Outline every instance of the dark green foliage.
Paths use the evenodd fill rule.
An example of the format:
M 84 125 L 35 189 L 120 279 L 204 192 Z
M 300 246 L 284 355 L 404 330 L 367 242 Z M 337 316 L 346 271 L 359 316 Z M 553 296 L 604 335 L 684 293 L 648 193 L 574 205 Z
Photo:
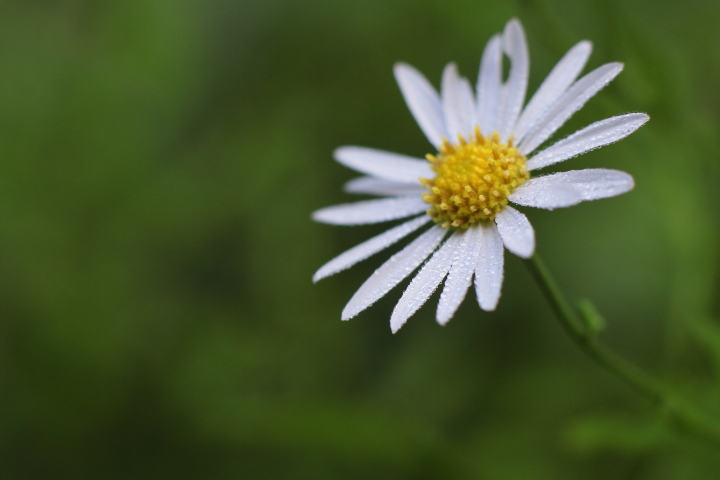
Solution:
M 311 223 L 312 210 L 348 200 L 340 185 L 354 175 L 330 158 L 335 146 L 357 144 L 422 156 L 430 148 L 407 110 L 391 75 L 394 61 L 414 64 L 437 85 L 444 63 L 454 61 L 474 82 L 483 45 L 513 15 L 523 20 L 531 47 L 531 93 L 570 46 L 586 37 L 596 45 L 588 69 L 610 61 L 625 61 L 625 71 L 569 122 L 555 138 L 604 117 L 631 111 L 647 111 L 653 120 L 627 140 L 558 165 L 559 170 L 609 166 L 632 173 L 638 187 L 628 195 L 551 212 L 525 210 L 536 228 L 539 249 L 570 299 L 590 298 L 606 322 L 600 338 L 716 415 L 720 415 L 720 304 L 718 290 L 720 223 L 720 4 L 716 2 L 529 0 L 516 2 L 373 0 L 125 0 L 120 2 L 9 0 L 0 4 L 0 477 L 4 479 L 441 479 L 716 479 L 720 473 L 719 451 L 690 438 L 673 434 L 635 392 L 585 358 L 561 330 L 519 259 L 508 255 L 503 298 L 496 313 L 484 313 L 471 296 L 444 329 L 433 321 L 435 297 L 396 335 L 390 335 L 389 317 L 400 288 L 352 321 L 340 322 L 342 306 L 389 252 L 313 286 L 310 275 L 326 261 L 383 228 L 342 228 Z

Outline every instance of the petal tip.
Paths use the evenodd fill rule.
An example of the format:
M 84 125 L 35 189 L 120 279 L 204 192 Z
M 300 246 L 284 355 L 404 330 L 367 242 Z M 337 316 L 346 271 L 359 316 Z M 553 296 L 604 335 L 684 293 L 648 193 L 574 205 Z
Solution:
M 361 312 L 370 305 L 361 305 L 356 301 L 354 302 L 352 298 L 346 305 L 343 309 L 341 313 L 341 320 L 346 321 L 351 319 L 357 316 Z
M 327 212 L 325 208 L 318 210 L 314 211 L 311 215 L 311 219 L 316 222 L 320 223 L 329 224 L 334 224 L 333 219 L 328 217 Z
M 392 333 L 396 333 L 407 321 L 409 317 L 406 312 L 399 312 L 396 306 L 391 315 L 390 321 L 390 325 Z
M 404 324 L 404 322 L 397 324 L 395 324 L 391 317 L 390 329 L 391 327 L 391 332 L 392 334 L 396 334 Z
M 626 175 L 626 179 L 628 183 L 626 189 L 623 193 L 627 193 L 635 188 L 635 184 L 634 177 L 626 172 L 621 172 Z
M 532 249 L 525 251 L 517 250 L 514 253 L 519 257 L 526 260 L 530 259 L 534 254 L 535 246 L 533 244 Z
M 480 302 L 479 305 L 482 310 L 488 312 L 492 312 L 496 310 L 498 302 L 497 301 L 493 303 Z
M 512 27 L 513 28 L 518 28 L 522 30 L 522 24 L 518 18 L 516 17 L 512 17 L 506 24 L 505 28 L 508 29 Z
M 403 62 L 396 62 L 393 66 L 393 72 L 396 78 L 398 78 L 408 73 L 416 71 L 413 67 L 407 63 Z
M 337 159 L 338 161 L 338 157 L 342 157 L 344 153 L 348 151 L 348 150 L 353 147 L 344 146 L 340 146 L 340 147 L 335 148 L 332 153 L 333 158 Z

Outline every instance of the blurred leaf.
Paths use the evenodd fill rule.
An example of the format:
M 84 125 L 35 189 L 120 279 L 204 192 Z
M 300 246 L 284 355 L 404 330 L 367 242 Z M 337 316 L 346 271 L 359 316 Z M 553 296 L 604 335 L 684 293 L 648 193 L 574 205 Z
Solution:
M 582 299 L 577 302 L 577 307 L 581 317 L 584 321 L 587 328 L 590 334 L 594 335 L 605 329 L 607 325 L 607 321 L 601 315 L 594 304 L 589 299 Z
M 720 387 L 720 326 L 716 319 L 703 317 L 691 317 L 686 320 L 687 324 L 697 343 L 704 347 L 712 361 L 716 376 L 719 382 L 716 388 Z
M 573 421 L 571 425 L 565 431 L 565 440 L 570 449 L 587 454 L 605 451 L 611 451 L 635 454 L 651 452 L 668 445 L 673 438 L 663 421 L 658 419 L 639 419 L 635 417 L 625 417 L 614 415 L 605 415 L 581 418 Z

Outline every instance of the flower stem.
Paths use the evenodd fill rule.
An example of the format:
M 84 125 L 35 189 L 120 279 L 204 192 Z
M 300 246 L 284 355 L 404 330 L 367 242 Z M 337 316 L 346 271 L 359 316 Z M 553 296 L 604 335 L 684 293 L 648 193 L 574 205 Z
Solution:
M 536 254 L 525 262 L 534 278 L 566 331 L 581 349 L 604 368 L 622 379 L 648 398 L 658 409 L 659 413 L 674 427 L 682 431 L 697 435 L 720 445 L 720 424 L 701 410 L 678 396 L 664 385 L 635 365 L 598 342 L 596 335 L 598 330 L 592 327 L 598 324 L 586 308 L 580 310 L 580 315 L 572 307 L 555 281 L 540 256 Z M 585 306 L 590 305 L 591 311 L 595 312 L 594 308 L 586 301 Z

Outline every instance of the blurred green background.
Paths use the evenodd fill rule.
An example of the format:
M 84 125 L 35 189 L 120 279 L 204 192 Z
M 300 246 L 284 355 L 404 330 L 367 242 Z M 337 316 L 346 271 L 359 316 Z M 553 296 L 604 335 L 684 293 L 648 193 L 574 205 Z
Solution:
M 720 3 L 711 1 L 627 0 L 426 1 L 392 0 L 154 0 L 94 1 L 6 0 L 0 3 L 0 477 L 4 479 L 544 479 L 719 479 L 719 450 L 668 430 L 638 394 L 587 359 L 562 331 L 518 257 L 506 255 L 506 281 L 498 312 L 484 313 L 470 296 L 447 328 L 433 322 L 437 295 L 396 335 L 390 335 L 389 316 L 402 287 L 350 322 L 340 322 L 341 307 L 391 250 L 314 286 L 311 273 L 336 255 L 387 227 L 333 227 L 312 223 L 309 214 L 320 207 L 352 200 L 340 187 L 355 174 L 331 160 L 334 147 L 354 143 L 423 157 L 430 147 L 406 108 L 391 73 L 394 61 L 411 62 L 437 86 L 444 63 L 453 60 L 474 83 L 484 43 L 514 15 L 524 22 L 531 50 L 531 93 L 569 47 L 585 38 L 596 45 L 586 71 L 609 61 L 624 61 L 626 70 L 563 127 L 556 139 L 596 120 L 630 111 L 647 111 L 653 120 L 627 140 L 558 165 L 560 170 L 595 166 L 623 169 L 636 177 L 637 189 L 624 196 L 552 212 L 525 210 L 536 229 L 540 251 L 571 298 L 591 297 L 609 322 L 602 340 L 720 417 L 720 299 L 716 295 L 720 230 Z

